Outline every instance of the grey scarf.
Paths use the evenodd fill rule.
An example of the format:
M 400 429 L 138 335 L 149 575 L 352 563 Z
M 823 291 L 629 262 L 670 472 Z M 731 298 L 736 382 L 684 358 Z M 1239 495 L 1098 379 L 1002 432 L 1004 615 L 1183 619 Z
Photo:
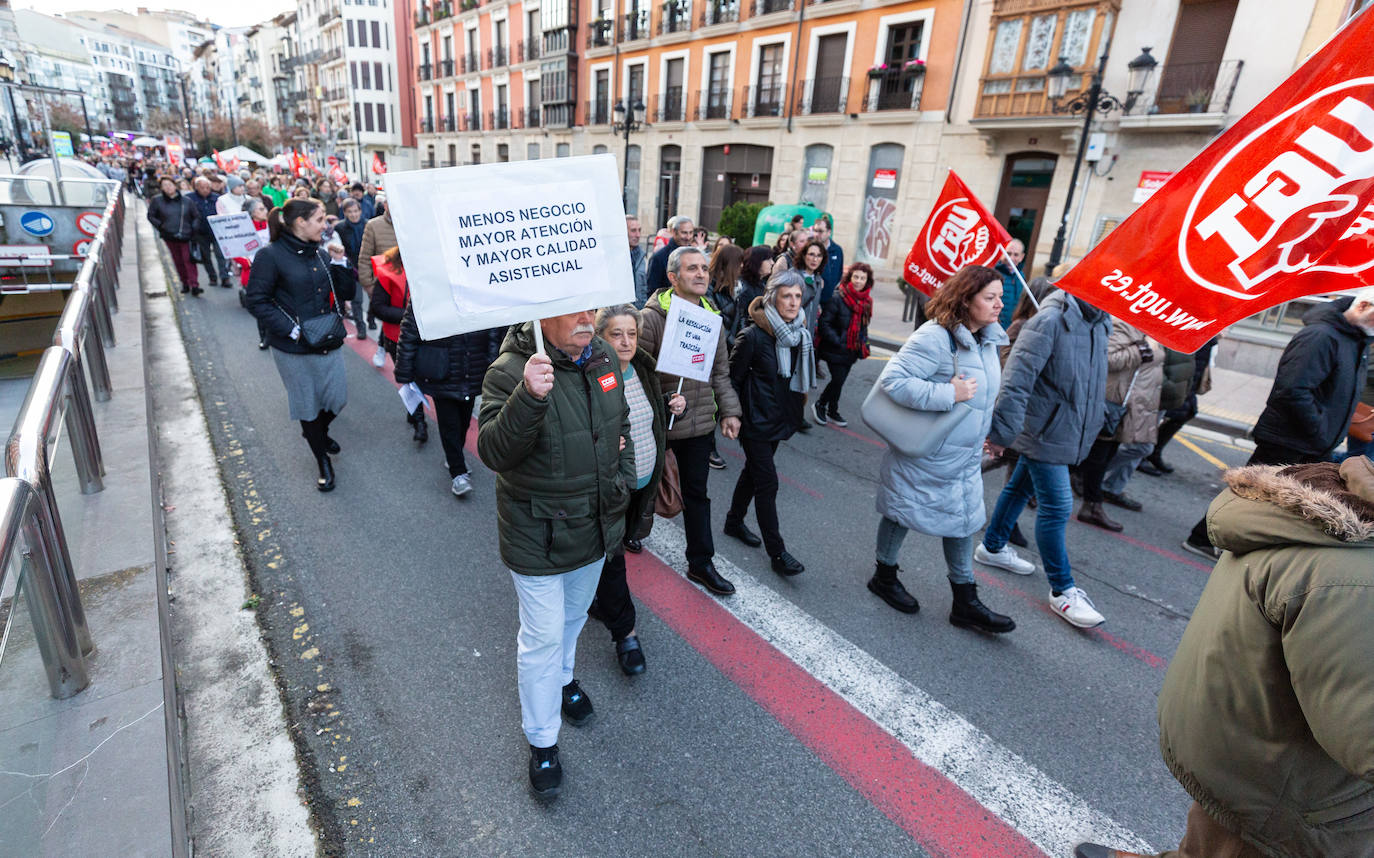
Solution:
M 780 375 L 784 378 L 791 378 L 790 391 L 804 393 L 816 387 L 816 369 L 811 332 L 806 324 L 805 312 L 800 310 L 796 318 L 790 323 L 783 320 L 774 306 L 764 303 L 763 308 L 765 316 L 773 330 Z M 796 373 L 792 372 L 792 348 L 801 346 L 801 355 Z

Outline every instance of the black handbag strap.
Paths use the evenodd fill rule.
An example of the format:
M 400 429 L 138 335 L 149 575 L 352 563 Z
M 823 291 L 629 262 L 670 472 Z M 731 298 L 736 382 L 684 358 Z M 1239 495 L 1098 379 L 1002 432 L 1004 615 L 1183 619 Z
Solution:
M 332 278 L 329 273 L 328 267 L 329 263 L 322 255 L 321 252 L 317 246 L 316 252 L 317 256 L 324 265 L 324 272 L 329 284 L 331 296 L 334 304 L 333 309 L 334 313 L 343 318 L 340 302 L 334 289 Z M 302 320 L 292 317 L 274 298 L 273 303 L 277 306 L 278 310 L 298 327 L 302 326 Z

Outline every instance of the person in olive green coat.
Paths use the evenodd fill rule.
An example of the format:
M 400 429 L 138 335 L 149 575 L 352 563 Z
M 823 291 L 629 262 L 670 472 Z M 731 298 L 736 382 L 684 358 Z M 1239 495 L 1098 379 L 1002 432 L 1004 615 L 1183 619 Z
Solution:
M 520 604 L 517 667 L 523 727 L 531 748 L 529 772 L 532 787 L 538 796 L 551 799 L 560 789 L 562 772 L 557 749 L 560 687 L 563 715 L 576 726 L 587 722 L 594 710 L 574 677 L 575 648 L 606 557 L 621 550 L 627 504 L 635 477 L 635 461 L 622 374 L 612 349 L 594 334 L 592 310 L 542 320 L 541 326 L 548 354 L 537 354 L 532 322 L 511 328 L 484 379 L 477 446 L 482 461 L 496 473 L 496 500 L 501 560 L 509 567 Z
M 1161 752 L 1169 769 L 1193 798 L 1186 834 L 1175 858 L 1278 856 L 1374 858 L 1374 523 L 1374 463 L 1359 456 L 1338 465 L 1327 462 L 1290 466 L 1250 466 L 1226 473 L 1228 488 L 1211 505 L 1207 521 L 1211 540 L 1225 552 L 1213 570 L 1166 675 L 1158 704 Z M 1075 854 L 1082 858 L 1129 855 L 1094 844 L 1080 844 Z

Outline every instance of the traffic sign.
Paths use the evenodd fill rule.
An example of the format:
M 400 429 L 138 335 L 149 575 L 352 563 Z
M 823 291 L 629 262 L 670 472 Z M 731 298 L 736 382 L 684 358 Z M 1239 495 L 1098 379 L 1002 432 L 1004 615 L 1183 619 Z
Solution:
M 77 215 L 76 222 L 77 228 L 84 234 L 92 237 L 96 235 L 102 218 L 102 213 L 98 212 L 83 212 Z
M 72 251 L 73 255 L 84 256 L 88 254 L 92 241 L 89 239 L 84 239 L 74 243 Z
M 55 223 L 52 217 L 45 212 L 37 210 L 31 210 L 20 216 L 20 227 L 29 234 L 40 237 L 49 235 L 55 230 Z

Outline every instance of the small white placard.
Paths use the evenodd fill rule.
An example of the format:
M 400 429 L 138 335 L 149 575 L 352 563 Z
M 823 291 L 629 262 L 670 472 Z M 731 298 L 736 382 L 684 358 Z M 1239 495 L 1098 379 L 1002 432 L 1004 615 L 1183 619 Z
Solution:
M 265 244 L 248 213 L 243 211 L 229 214 L 208 216 L 208 221 L 221 252 L 225 258 L 245 257 L 251 260 Z
M 657 368 L 662 373 L 688 378 L 701 382 L 709 382 L 722 324 L 720 316 L 698 305 L 694 305 L 673 294 L 669 305 L 662 342 L 657 360 Z

